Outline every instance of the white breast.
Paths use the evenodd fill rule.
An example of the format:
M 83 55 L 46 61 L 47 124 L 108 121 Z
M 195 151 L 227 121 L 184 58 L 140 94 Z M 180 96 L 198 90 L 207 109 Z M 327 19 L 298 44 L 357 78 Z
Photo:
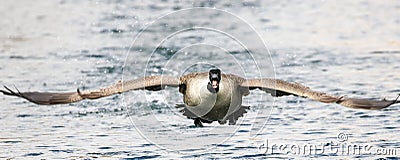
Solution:
M 242 97 L 239 92 L 237 88 L 236 84 L 228 79 L 222 79 L 219 85 L 219 89 L 218 93 L 211 93 L 207 88 L 209 81 L 208 77 L 204 76 L 193 78 L 187 81 L 186 88 L 186 92 L 184 100 L 185 104 L 189 105 L 188 109 L 192 111 L 192 113 L 196 113 L 197 116 L 202 116 L 208 113 L 211 109 L 216 108 L 225 107 L 229 107 L 228 113 L 234 111 L 240 105 L 242 101 Z
M 209 99 L 212 100 L 213 96 L 214 98 L 216 94 L 214 94 L 210 92 L 207 90 L 207 86 L 209 81 L 207 77 L 203 76 L 199 76 L 195 78 L 193 78 L 187 81 L 186 86 L 185 103 L 190 106 L 196 106 L 203 102 L 201 101 Z

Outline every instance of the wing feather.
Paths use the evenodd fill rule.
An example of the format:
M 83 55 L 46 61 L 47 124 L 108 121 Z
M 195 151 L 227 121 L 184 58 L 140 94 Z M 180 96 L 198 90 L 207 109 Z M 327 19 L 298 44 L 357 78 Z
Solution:
M 273 96 L 281 96 L 290 95 L 299 96 L 307 98 L 326 103 L 337 103 L 344 106 L 351 108 L 376 110 L 385 108 L 391 105 L 396 103 L 400 103 L 398 99 L 400 95 L 394 100 L 378 100 L 355 98 L 349 98 L 342 96 L 336 96 L 330 95 L 326 93 L 315 91 L 305 86 L 298 83 L 291 83 L 276 79 L 269 79 L 266 78 L 262 79 L 253 79 L 244 81 L 240 86 L 251 89 L 260 89 L 265 91 Z
M 76 92 L 66 92 L 62 93 L 48 92 L 20 92 L 17 88 L 15 92 L 6 86 L 4 86 L 5 90 L 0 90 L 4 95 L 14 96 L 23 98 L 27 100 L 36 104 L 45 105 L 62 104 L 66 104 L 75 102 L 80 101 L 84 99 L 95 99 L 125 92 L 132 90 L 148 90 L 155 91 L 163 89 L 167 86 L 178 87 L 181 83 L 178 77 L 166 76 L 148 76 L 145 77 L 127 81 L 119 81 L 113 85 L 103 88 L 95 90 L 80 91 L 78 88 Z

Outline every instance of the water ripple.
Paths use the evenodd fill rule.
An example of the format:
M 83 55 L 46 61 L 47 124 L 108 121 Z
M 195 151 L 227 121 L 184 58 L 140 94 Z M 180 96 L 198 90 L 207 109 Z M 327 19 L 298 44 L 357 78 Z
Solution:
M 131 160 L 146 159 L 155 159 L 159 157 L 161 157 L 161 155 L 150 155 L 148 156 L 139 156 L 126 158 L 122 158 L 122 160 Z
M 24 155 L 25 157 L 34 156 L 38 156 L 44 154 L 40 152 L 38 153 L 29 153 Z

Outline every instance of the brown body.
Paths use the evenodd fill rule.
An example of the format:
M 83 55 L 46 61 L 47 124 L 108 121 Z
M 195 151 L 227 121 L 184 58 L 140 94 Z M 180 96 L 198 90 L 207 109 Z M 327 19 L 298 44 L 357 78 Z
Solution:
M 209 72 L 195 73 L 191 73 L 180 77 L 166 76 L 151 76 L 125 81 L 119 81 L 113 85 L 103 88 L 94 90 L 80 91 L 79 89 L 75 92 L 54 93 L 48 92 L 20 92 L 18 89 L 14 91 L 5 86 L 5 90 L 0 90 L 3 94 L 7 95 L 20 97 L 37 104 L 44 105 L 64 104 L 71 103 L 87 99 L 95 99 L 133 90 L 139 90 L 143 89 L 153 91 L 157 91 L 162 89 L 166 86 L 179 87 L 179 91 L 183 94 L 185 104 L 182 110 L 183 114 L 189 118 L 195 119 L 195 124 L 201 126 L 201 122 L 208 122 L 217 121 L 222 124 L 229 122 L 229 124 L 235 124 L 239 117 L 243 116 L 247 111 L 248 107 L 242 106 L 242 97 L 248 95 L 252 89 L 260 89 L 276 97 L 290 95 L 299 96 L 326 103 L 336 103 L 350 108 L 375 110 L 385 108 L 389 106 L 400 102 L 397 98 L 394 100 L 378 100 L 355 98 L 349 98 L 342 96 L 335 96 L 313 90 L 298 83 L 294 83 L 286 82 L 281 80 L 264 78 L 260 79 L 245 79 L 236 75 L 226 74 L 221 74 L 219 70 L 215 69 Z M 213 72 L 217 71 L 218 76 L 216 80 Z
M 209 81 L 208 72 L 204 72 L 202 73 L 191 73 L 180 77 L 180 81 L 186 85 L 181 86 L 180 90 L 184 97 L 183 101 L 187 106 L 184 110 L 187 114 L 183 113 L 190 118 L 200 118 L 203 122 L 207 122 L 217 121 L 221 123 L 225 123 L 227 119 L 232 119 L 229 123 L 235 123 L 238 117 L 242 116 L 244 112 L 242 106 L 242 97 L 249 94 L 248 88 L 243 88 L 239 86 L 245 81 L 245 79 L 235 75 L 227 74 L 222 74 L 222 79 L 219 85 L 219 90 L 217 93 L 213 93 L 209 92 L 206 88 L 207 84 Z M 239 114 L 232 114 L 242 112 Z

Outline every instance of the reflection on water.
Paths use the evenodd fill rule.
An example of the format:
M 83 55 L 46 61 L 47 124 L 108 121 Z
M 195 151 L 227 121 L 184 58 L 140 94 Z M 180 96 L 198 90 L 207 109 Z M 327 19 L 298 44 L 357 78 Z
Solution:
M 178 75 L 183 73 L 185 66 L 194 66 L 190 70 L 208 70 L 207 66 L 216 65 L 224 71 L 252 78 L 260 76 L 256 70 L 260 69 L 263 77 L 273 77 L 303 83 L 317 90 L 335 94 L 359 97 L 394 98 L 399 92 L 400 45 L 398 31 L 398 9 L 400 5 L 375 1 L 329 2 L 247 1 L 235 2 L 206 1 L 177 3 L 168 1 L 152 2 L 110 1 L 106 2 L 44 1 L 40 2 L 10 1 L 0 6 L 1 17 L 0 42 L 0 83 L 6 85 L 14 85 L 21 90 L 62 91 L 72 91 L 79 87 L 83 89 L 91 89 L 112 84 L 119 79 L 140 77 L 145 74 L 157 74 Z M 290 96 L 273 100 L 260 91 L 252 91 L 252 96 L 244 98 L 244 104 L 252 108 L 237 126 L 210 124 L 203 128 L 193 128 L 192 121 L 182 116 L 174 105 L 182 102 L 180 94 L 173 87 L 162 91 L 153 93 L 140 91 L 66 105 L 48 106 L 38 106 L 16 98 L 1 96 L 0 127 L 0 158 L 7 158 L 128 158 L 258 158 L 288 158 L 302 156 L 309 158 L 322 158 L 328 155 L 337 158 L 364 158 L 399 157 L 400 150 L 396 155 L 377 155 L 376 152 L 359 154 L 346 154 L 332 153 L 299 155 L 281 152 L 263 154 L 260 148 L 267 141 L 276 144 L 320 145 L 338 141 L 338 136 L 341 132 L 348 136 L 347 143 L 363 146 L 369 145 L 375 148 L 395 149 L 400 147 L 398 105 L 379 111 L 353 110 L 333 104 L 326 104 Z M 252 25 L 268 46 L 270 53 L 257 45 L 253 36 L 238 23 L 234 23 L 220 14 L 197 14 L 179 19 L 164 19 L 159 26 L 145 28 L 158 17 L 188 7 L 214 7 L 233 13 Z M 166 40 L 164 34 L 179 27 L 192 26 L 196 24 L 211 25 L 236 34 L 246 44 L 247 50 L 225 35 L 207 30 L 193 30 L 179 34 Z M 155 138 L 162 137 L 154 144 L 148 141 L 136 127 L 141 125 L 152 127 Z M 130 48 L 135 37 L 139 32 L 150 42 Z M 167 145 L 182 145 L 179 151 L 168 150 Z M 249 55 L 249 50 L 260 63 L 256 65 Z M 218 45 L 187 45 L 206 42 Z M 169 136 L 170 130 L 177 130 L 180 134 Z M 189 18 L 201 20 L 195 23 L 187 23 Z M 203 133 L 216 128 L 221 130 L 208 134 Z M 136 119 L 136 126 L 133 125 L 129 115 Z M 160 123 L 165 127 L 157 127 L 151 123 Z M 211 59 L 213 64 L 200 63 Z M 275 68 L 271 68 L 270 56 Z M 162 65 L 172 59 L 176 61 Z M 152 52 L 151 62 L 147 63 Z M 186 142 L 198 145 L 189 146 Z M 217 141 L 220 137 L 226 141 Z

